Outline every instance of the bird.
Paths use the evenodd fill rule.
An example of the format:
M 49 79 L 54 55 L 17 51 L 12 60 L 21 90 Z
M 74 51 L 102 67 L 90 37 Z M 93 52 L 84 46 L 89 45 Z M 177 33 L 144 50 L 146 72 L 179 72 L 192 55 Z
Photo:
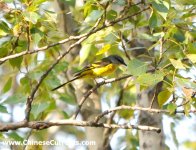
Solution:
M 127 66 L 127 65 L 122 57 L 118 55 L 108 55 L 110 56 L 101 59 L 101 61 L 98 61 L 94 63 L 90 64 L 86 66 L 75 74 L 73 79 L 70 80 L 52 89 L 52 91 L 54 91 L 75 80 L 83 78 L 93 78 L 93 79 L 106 76 L 113 73 L 118 67 L 118 66 L 122 65 Z

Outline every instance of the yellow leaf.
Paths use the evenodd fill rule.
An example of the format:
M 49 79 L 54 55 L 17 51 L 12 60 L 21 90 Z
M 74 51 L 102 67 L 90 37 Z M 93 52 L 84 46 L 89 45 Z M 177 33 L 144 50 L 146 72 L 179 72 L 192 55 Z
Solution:
M 110 49 L 111 47 L 111 45 L 110 44 L 106 44 L 103 48 L 96 53 L 96 55 L 100 55 L 104 53 Z
M 178 69 L 186 69 L 181 61 L 181 60 L 170 59 L 170 61 L 175 68 Z
M 163 90 L 165 91 L 161 91 L 158 95 L 158 103 L 161 108 L 166 101 L 167 103 L 167 101 L 170 97 L 171 96 L 171 92 L 167 91 L 169 90 Z
M 13 32 L 14 36 L 18 36 L 21 31 L 21 27 L 20 24 L 18 24 L 13 27 Z
M 187 57 L 194 63 L 196 63 L 196 54 L 187 54 Z

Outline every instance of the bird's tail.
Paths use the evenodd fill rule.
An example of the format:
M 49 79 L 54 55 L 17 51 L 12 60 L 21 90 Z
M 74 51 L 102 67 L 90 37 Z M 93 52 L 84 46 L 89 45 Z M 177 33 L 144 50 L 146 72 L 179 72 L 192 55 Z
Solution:
M 76 76 L 76 77 L 58 86 L 52 89 L 51 91 L 54 91 L 58 89 L 71 82 L 77 79 L 81 78 L 81 76 Z

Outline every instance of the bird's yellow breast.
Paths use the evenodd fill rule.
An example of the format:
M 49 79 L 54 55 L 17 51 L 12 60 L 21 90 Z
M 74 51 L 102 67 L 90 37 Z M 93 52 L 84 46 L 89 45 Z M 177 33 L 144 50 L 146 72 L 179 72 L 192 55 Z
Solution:
M 103 67 L 92 69 L 92 72 L 93 76 L 98 77 L 106 76 L 110 74 L 111 73 L 112 73 L 116 70 L 117 66 L 113 64 L 109 64 L 109 65 Z

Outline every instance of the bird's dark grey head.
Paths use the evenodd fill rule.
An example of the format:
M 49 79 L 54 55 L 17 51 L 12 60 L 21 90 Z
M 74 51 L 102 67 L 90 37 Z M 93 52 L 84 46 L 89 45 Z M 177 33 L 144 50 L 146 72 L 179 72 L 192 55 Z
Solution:
M 114 64 L 122 65 L 120 64 L 127 66 L 122 57 L 121 57 L 117 55 L 111 55 L 105 58 L 103 58 L 103 62 L 104 60 L 112 62 Z

